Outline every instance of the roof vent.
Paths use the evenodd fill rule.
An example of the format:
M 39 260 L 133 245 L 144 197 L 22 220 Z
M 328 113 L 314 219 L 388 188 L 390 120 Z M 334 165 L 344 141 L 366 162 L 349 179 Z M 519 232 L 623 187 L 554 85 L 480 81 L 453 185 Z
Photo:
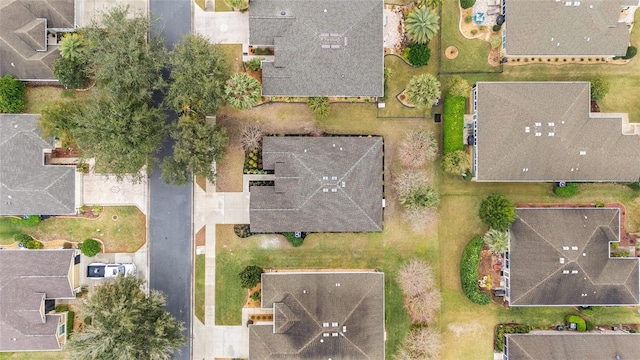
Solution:
M 339 325 L 339 323 L 337 322 L 332 322 L 332 327 L 338 327 Z
M 577 251 L 578 250 L 578 246 L 573 246 L 572 245 L 571 250 Z
M 569 250 L 570 249 L 569 246 L 563 246 L 563 250 Z
M 525 133 L 530 133 L 530 128 L 531 127 L 527 126 L 525 128 Z
M 323 190 L 323 193 L 327 193 L 329 191 L 328 188 L 323 188 L 322 192 Z
M 562 264 L 566 263 L 565 262 L 565 258 L 561 257 L 559 259 L 559 263 Z
M 283 10 L 280 14 L 281 16 L 285 16 L 286 14 L 285 10 L 284 12 Z
M 579 154 L 582 156 L 586 155 L 586 151 L 582 150 L 584 151 L 580 151 Z
M 569 274 L 569 270 L 563 270 L 563 274 Z
M 578 274 L 578 270 L 573 270 L 572 269 L 571 274 Z
M 540 132 L 536 132 L 535 135 L 537 137 L 539 137 L 543 134 Z

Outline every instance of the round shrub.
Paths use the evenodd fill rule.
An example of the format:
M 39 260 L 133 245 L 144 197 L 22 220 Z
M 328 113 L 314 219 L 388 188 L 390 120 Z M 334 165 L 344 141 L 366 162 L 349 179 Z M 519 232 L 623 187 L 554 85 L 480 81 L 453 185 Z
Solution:
M 20 234 L 15 234 L 13 237 L 15 241 L 25 243 L 34 239 L 29 235 L 22 233 L 18 233 Z
M 553 191 L 555 195 L 562 197 L 571 197 L 577 195 L 579 191 L 577 183 L 566 183 L 566 185 L 564 186 L 555 186 Z
M 476 1 L 474 0 L 460 0 L 460 6 L 464 9 L 472 8 Z
M 472 16 L 467 16 L 464 18 L 464 22 L 468 24 L 472 22 Z
M 413 44 L 408 49 L 407 56 L 407 60 L 414 66 L 418 67 L 427 65 L 430 59 L 431 51 L 429 48 L 428 44 Z
M 292 232 L 287 232 L 282 234 L 285 236 L 285 237 L 294 247 L 298 247 L 302 245 L 304 241 L 304 239 L 306 235 L 305 233 L 298 233 L 301 234 L 297 237 L 296 238 L 296 233 Z
M 496 32 L 500 31 L 501 29 L 501 25 L 496 24 L 496 25 L 493 26 L 493 31 Z
M 91 257 L 95 256 L 97 254 L 102 250 L 100 242 L 94 239 L 86 239 L 84 242 L 79 245 L 79 247 L 84 255 Z
M 630 59 L 634 57 L 637 53 L 637 48 L 634 46 L 629 46 L 627 49 L 626 55 L 622 58 L 625 59 Z
M 507 230 L 516 218 L 515 211 L 515 207 L 511 201 L 501 194 L 497 193 L 493 193 L 481 202 L 478 214 L 482 222 L 491 228 L 498 230 Z
M 584 319 L 579 316 L 575 315 L 568 315 L 566 319 L 567 323 L 575 323 L 576 325 L 576 329 L 578 332 L 582 332 L 586 331 L 586 323 Z
M 42 249 L 43 247 L 43 243 L 37 240 L 33 239 L 29 240 L 24 243 L 24 247 L 28 249 Z
M 259 266 L 253 265 L 249 265 L 242 271 L 238 274 L 240 278 L 240 283 L 241 287 L 245 288 L 250 289 L 254 287 L 260 283 L 261 279 L 261 275 L 263 272 L 263 268 Z
M 257 71 L 261 68 L 261 64 L 262 58 L 260 58 L 256 57 L 246 62 L 248 68 L 252 70 L 253 71 Z
M 53 70 L 54 75 L 66 89 L 73 89 L 84 88 L 88 80 L 83 69 L 87 68 L 85 63 L 77 60 L 71 60 L 60 56 L 54 63 Z

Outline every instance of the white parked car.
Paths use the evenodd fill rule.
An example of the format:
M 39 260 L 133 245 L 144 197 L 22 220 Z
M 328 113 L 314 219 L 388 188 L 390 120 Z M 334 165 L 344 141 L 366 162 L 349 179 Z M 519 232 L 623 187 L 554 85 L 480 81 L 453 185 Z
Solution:
M 87 277 L 92 279 L 115 278 L 119 275 L 126 276 L 134 275 L 136 272 L 136 268 L 135 264 L 115 264 L 97 263 L 93 263 L 88 265 L 87 272 Z

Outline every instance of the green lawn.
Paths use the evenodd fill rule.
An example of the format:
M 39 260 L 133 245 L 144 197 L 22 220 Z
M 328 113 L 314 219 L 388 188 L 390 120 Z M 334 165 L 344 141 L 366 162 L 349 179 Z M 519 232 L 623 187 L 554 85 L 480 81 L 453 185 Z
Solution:
M 14 242 L 13 235 L 17 233 L 23 232 L 43 241 L 63 239 L 72 242 L 81 242 L 88 238 L 97 238 L 103 241 L 106 252 L 134 252 L 146 242 L 146 217 L 135 207 L 104 207 L 101 215 L 96 219 L 89 219 L 73 217 L 52 217 L 44 220 L 34 227 L 20 227 L 11 223 L 10 219 L 5 217 L 0 218 L 0 245 L 6 245 Z M 113 215 L 117 215 L 117 220 L 113 220 Z
M 205 267 L 206 263 L 204 254 L 200 255 L 196 255 L 195 264 L 195 295 L 194 299 L 195 305 L 195 309 L 194 309 L 196 317 L 204 324 L 205 322 Z
M 441 62 L 440 71 L 443 73 L 455 72 L 456 73 L 479 72 L 496 72 L 500 71 L 500 67 L 493 67 L 488 64 L 488 57 L 490 46 L 488 42 L 472 39 L 467 39 L 463 37 L 459 30 L 459 23 L 460 17 L 458 0 L 445 0 L 442 7 L 441 16 Z M 447 59 L 444 52 L 448 46 L 453 46 L 457 47 L 459 51 L 458 56 L 454 59 Z
M 461 96 L 453 96 L 449 94 L 446 95 L 444 100 L 443 123 L 443 151 L 445 155 L 459 150 L 463 150 L 464 146 L 463 132 L 466 101 L 467 99 Z
M 67 359 L 69 355 L 69 351 L 61 350 L 63 351 L 41 352 L 26 352 L 6 353 L 0 352 L 0 360 L 62 360 Z
M 228 12 L 233 11 L 233 9 L 226 1 L 222 0 L 215 0 L 215 11 L 218 12 Z
M 33 114 L 41 112 L 41 109 L 51 102 L 59 100 L 66 101 L 87 99 L 91 94 L 91 90 L 87 91 L 65 90 L 61 87 L 47 86 L 28 86 L 26 89 L 24 101 L 25 101 L 25 106 L 23 113 Z

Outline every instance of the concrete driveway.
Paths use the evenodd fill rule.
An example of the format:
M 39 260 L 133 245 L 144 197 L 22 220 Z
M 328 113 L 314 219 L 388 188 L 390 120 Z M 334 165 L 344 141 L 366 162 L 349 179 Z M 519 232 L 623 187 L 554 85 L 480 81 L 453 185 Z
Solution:
M 146 15 L 148 13 L 147 0 L 75 0 L 76 18 L 76 25 L 79 27 L 85 27 L 91 24 L 92 19 L 104 11 L 117 6 L 129 6 L 129 15 L 138 14 Z
M 248 47 L 249 37 L 249 12 L 206 12 L 197 6 L 193 6 L 193 28 L 194 32 L 202 35 L 213 43 L 226 44 L 244 44 L 244 47 Z
M 82 203 L 89 205 L 114 206 L 130 205 L 137 206 L 147 216 L 148 192 L 148 184 L 146 176 L 138 183 L 126 179 L 119 181 L 113 176 L 109 176 L 92 173 L 83 174 L 82 181 Z
M 81 254 L 80 271 L 80 286 L 87 286 L 90 291 L 96 286 L 102 284 L 103 280 L 89 279 L 87 276 L 87 266 L 92 263 L 132 263 L 136 265 L 137 271 L 136 276 L 144 280 L 147 284 L 149 280 L 148 273 L 147 246 L 146 244 L 134 253 L 100 253 L 91 258 Z

